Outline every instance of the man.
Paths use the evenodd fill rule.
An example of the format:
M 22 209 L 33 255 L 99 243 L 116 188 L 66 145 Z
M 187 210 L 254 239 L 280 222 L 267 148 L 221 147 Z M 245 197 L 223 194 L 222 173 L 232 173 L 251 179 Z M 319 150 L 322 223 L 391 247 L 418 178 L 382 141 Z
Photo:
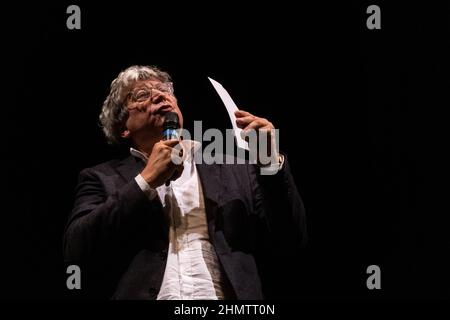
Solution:
M 100 118 L 104 133 L 110 143 L 129 143 L 131 155 L 123 160 L 113 160 L 84 170 L 80 173 L 74 207 L 67 224 L 64 237 L 64 251 L 66 262 L 80 264 L 82 272 L 84 290 L 89 290 L 90 297 L 122 299 L 261 299 L 268 296 L 279 272 L 305 243 L 306 235 L 305 213 L 285 156 L 278 154 L 275 175 L 260 175 L 260 166 L 253 164 L 195 164 L 193 153 L 199 150 L 199 143 L 187 140 L 180 141 L 174 140 L 162 141 L 164 119 L 167 112 L 176 112 L 182 127 L 183 117 L 176 100 L 169 75 L 155 67 L 132 66 L 119 74 L 112 83 L 110 92 L 104 103 Z M 244 111 L 237 111 L 237 124 L 241 129 L 271 132 L 275 129 L 269 121 Z M 182 147 L 179 154 L 174 152 L 177 145 Z M 173 159 L 174 153 L 179 155 L 178 162 Z

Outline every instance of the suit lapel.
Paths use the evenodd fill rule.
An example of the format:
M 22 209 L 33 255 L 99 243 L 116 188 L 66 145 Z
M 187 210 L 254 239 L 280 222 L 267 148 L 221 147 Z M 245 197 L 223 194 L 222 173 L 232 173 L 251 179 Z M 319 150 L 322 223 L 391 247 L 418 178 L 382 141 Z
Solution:
M 221 171 L 221 166 L 219 165 L 197 164 L 196 166 L 202 187 L 205 203 L 205 209 L 207 218 L 209 238 L 214 246 L 215 221 L 219 202 L 220 204 L 222 190 L 220 177 Z
M 139 159 L 131 155 L 130 156 L 120 161 L 116 168 L 117 170 L 125 180 L 125 181 L 129 181 L 135 177 L 141 172 L 144 167 L 144 162 Z

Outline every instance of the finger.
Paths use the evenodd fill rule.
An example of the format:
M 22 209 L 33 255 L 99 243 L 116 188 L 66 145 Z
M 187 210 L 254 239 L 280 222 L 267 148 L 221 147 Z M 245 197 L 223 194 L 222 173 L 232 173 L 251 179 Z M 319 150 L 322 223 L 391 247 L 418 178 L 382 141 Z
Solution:
M 244 116 L 244 117 L 236 119 L 236 123 L 239 128 L 244 128 L 250 123 L 256 119 L 254 116 Z
M 246 111 L 242 110 L 239 110 L 235 111 L 235 116 L 239 118 L 240 117 L 249 116 L 253 116 L 252 114 Z
M 243 128 L 244 132 L 246 132 L 253 129 L 253 130 L 257 130 L 268 125 L 268 121 L 266 119 L 258 118 L 247 125 L 244 129 Z
M 275 131 L 275 127 L 274 129 L 273 125 L 269 124 L 264 126 L 260 128 L 259 127 L 259 131 L 266 132 L 270 134 L 273 134 Z
M 175 139 L 170 139 L 172 140 L 162 140 L 159 142 L 169 147 L 173 147 L 177 145 L 180 141 Z

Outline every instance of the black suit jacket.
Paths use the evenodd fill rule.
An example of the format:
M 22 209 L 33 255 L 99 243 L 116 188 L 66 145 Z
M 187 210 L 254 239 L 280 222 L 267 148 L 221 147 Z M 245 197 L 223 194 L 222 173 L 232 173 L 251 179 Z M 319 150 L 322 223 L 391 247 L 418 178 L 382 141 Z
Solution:
M 64 255 L 67 264 L 80 264 L 82 277 L 82 291 L 91 298 L 136 299 L 155 299 L 162 283 L 167 258 L 168 240 L 168 225 L 158 196 L 152 201 L 141 191 L 134 178 L 144 167 L 143 161 L 131 156 L 123 160 L 114 160 L 81 171 L 73 210 L 70 214 L 64 235 Z M 261 299 L 273 293 L 271 286 L 276 282 L 276 272 L 284 272 L 276 267 L 285 265 L 306 242 L 305 212 L 286 159 L 283 168 L 274 176 L 261 176 L 255 165 L 198 164 L 197 168 L 203 188 L 210 240 L 214 247 L 227 278 L 230 289 L 230 299 Z

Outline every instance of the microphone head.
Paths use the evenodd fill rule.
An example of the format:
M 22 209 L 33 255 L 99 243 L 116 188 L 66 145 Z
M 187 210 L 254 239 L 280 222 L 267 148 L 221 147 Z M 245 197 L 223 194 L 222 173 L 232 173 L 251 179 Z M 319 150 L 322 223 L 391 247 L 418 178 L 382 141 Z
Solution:
M 173 129 L 177 129 L 181 126 L 179 126 L 179 121 L 178 114 L 174 112 L 168 112 L 163 116 L 165 116 L 164 123 L 164 129 L 170 128 Z
M 179 135 L 177 131 L 180 127 L 179 121 L 178 114 L 174 112 L 168 112 L 164 115 L 165 117 L 163 127 L 163 140 L 179 139 Z

